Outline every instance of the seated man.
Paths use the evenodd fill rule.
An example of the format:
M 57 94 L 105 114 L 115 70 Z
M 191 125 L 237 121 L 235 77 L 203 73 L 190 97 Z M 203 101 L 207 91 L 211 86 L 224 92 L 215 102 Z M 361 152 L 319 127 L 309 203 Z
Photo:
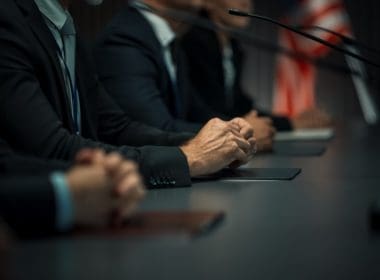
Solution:
M 0 214 L 15 233 L 23 237 L 49 234 L 55 232 L 64 232 L 75 226 L 105 226 L 111 223 L 119 223 L 130 214 L 144 195 L 144 189 L 142 181 L 135 164 L 125 161 L 119 154 L 111 154 L 107 156 L 101 151 L 84 150 L 78 155 L 77 164 L 65 173 L 57 172 L 51 172 L 45 169 L 41 169 L 38 175 L 34 174 L 36 169 L 29 169 L 30 165 L 26 164 L 23 172 L 17 171 L 6 173 L 0 172 Z M 7 158 L 0 158 L 0 162 L 12 160 L 12 155 Z M 39 166 L 39 160 L 29 159 L 27 163 L 35 162 Z M 20 161 L 18 165 L 24 165 Z
M 232 38 L 228 32 L 218 31 L 212 31 L 197 27 L 193 27 L 184 37 L 182 41 L 182 45 L 188 59 L 191 80 L 194 86 L 200 94 L 204 102 L 214 110 L 232 118 L 238 116 L 247 115 L 248 119 L 252 113 L 252 109 L 254 102 L 243 90 L 241 86 L 241 79 L 243 67 L 244 55 L 238 41 Z M 212 21 L 217 29 L 218 26 L 234 29 L 243 29 L 248 27 L 250 20 L 248 17 L 235 17 L 230 15 L 226 12 L 230 8 L 235 8 L 244 11 L 253 11 L 253 0 L 208 0 L 205 4 L 205 8 L 202 13 L 204 17 Z M 274 115 L 259 110 L 259 116 L 265 116 L 270 118 L 278 131 L 290 130 L 294 128 L 312 128 L 331 125 L 331 120 L 326 114 L 318 110 L 310 110 L 293 119 L 289 119 L 285 117 Z
M 68 11 L 70 0 L 3 0 L 0 7 L 0 135 L 4 138 L 16 152 L 51 159 L 71 161 L 82 148 L 97 147 L 109 152 L 118 152 L 128 159 L 135 161 L 138 165 L 147 185 L 151 187 L 170 187 L 187 186 L 191 184 L 191 176 L 197 176 L 214 172 L 233 163 L 245 163 L 251 159 L 255 150 L 255 141 L 252 128 L 243 120 L 237 118 L 227 123 L 216 119 L 207 124 L 195 138 L 191 139 L 193 135 L 168 133 L 133 121 L 114 103 L 97 79 L 90 56 L 77 36 L 73 20 Z
M 99 38 L 95 52 L 97 63 L 97 68 L 102 82 L 108 91 L 125 112 L 130 116 L 145 123 L 167 131 L 182 132 L 198 132 L 201 127 L 213 117 L 220 117 L 224 119 L 230 119 L 230 117 L 213 110 L 203 102 L 192 86 L 186 64 L 186 59 L 178 43 L 178 39 L 187 28 L 186 24 L 174 20 L 164 15 L 159 15 L 146 11 L 147 4 L 162 12 L 174 8 L 186 11 L 197 10 L 203 1 L 197 0 L 145 0 L 143 1 L 133 1 L 117 16 L 111 22 Z M 274 131 L 270 119 L 261 119 L 252 114 L 246 118 L 255 130 L 255 136 L 259 141 L 259 149 L 271 148 Z

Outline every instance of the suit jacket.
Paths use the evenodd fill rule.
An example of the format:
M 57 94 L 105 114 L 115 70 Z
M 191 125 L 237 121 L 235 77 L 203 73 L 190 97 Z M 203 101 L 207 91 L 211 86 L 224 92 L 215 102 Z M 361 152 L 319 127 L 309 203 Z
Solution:
M 0 215 L 15 232 L 22 236 L 39 235 L 45 235 L 54 232 L 56 209 L 54 191 L 52 185 L 50 184 L 48 176 L 35 176 L 19 178 L 11 176 L 9 177 L 0 177 Z
M 179 148 L 173 146 L 178 145 L 189 139 L 189 135 L 167 133 L 130 120 L 113 101 L 102 87 L 94 73 L 94 65 L 81 40 L 77 38 L 76 63 L 77 83 L 80 95 L 82 127 L 81 137 L 75 134 L 66 93 L 64 80 L 57 55 L 57 45 L 34 1 L 26 0 L 2 0 L 0 9 L 0 137 L 4 138 L 17 153 L 23 153 L 45 158 L 65 160 L 72 160 L 77 152 L 85 147 L 99 147 L 109 151 L 119 151 L 128 158 L 137 162 L 148 184 L 155 187 L 182 186 L 191 185 L 190 176 L 186 158 Z M 145 145 L 161 145 L 161 147 Z
M 61 161 L 55 160 L 50 160 L 21 156 L 14 153 L 6 142 L 0 139 L 0 175 L 12 176 L 23 175 L 37 175 L 35 174 L 45 175 L 50 173 L 54 171 L 65 171 L 72 165 L 68 162 Z
M 192 83 L 202 98 L 204 102 L 214 110 L 231 118 L 245 115 L 255 107 L 253 99 L 248 97 L 241 87 L 241 81 L 244 56 L 242 51 L 238 42 L 234 40 L 232 41 L 233 61 L 236 71 L 236 81 L 233 90 L 233 104 L 227 104 L 224 71 L 223 66 L 223 56 L 219 41 L 215 32 L 200 28 L 194 27 L 182 38 L 182 47 L 185 51 L 188 61 L 190 75 Z M 277 130 L 291 130 L 291 124 L 287 118 L 270 114 L 259 109 L 259 115 L 271 117 Z
M 202 102 L 189 81 L 186 62 L 183 52 L 179 49 L 177 62 L 178 76 L 178 93 L 181 98 L 180 115 L 176 114 L 173 86 L 164 59 L 162 47 L 155 34 L 150 24 L 140 12 L 133 7 L 127 6 L 120 14 L 116 16 L 99 36 L 94 53 L 100 78 L 106 88 L 125 112 L 133 118 L 153 126 L 169 131 L 180 131 L 197 132 L 203 124 L 214 117 L 223 117 L 213 111 Z
M 52 160 L 46 160 L 21 156 L 16 155 L 6 143 L 0 138 L 0 216 L 4 218 L 14 231 L 20 235 L 43 235 L 48 234 L 54 231 L 55 223 L 55 211 L 56 211 L 54 190 L 53 190 L 48 177 L 51 172 L 56 171 L 64 171 L 68 169 L 70 164 L 65 162 Z

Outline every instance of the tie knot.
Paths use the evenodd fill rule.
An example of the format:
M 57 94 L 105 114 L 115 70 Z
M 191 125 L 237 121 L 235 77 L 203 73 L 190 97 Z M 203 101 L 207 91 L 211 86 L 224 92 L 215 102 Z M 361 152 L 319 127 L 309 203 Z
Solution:
M 69 14 L 65 23 L 60 32 L 61 32 L 62 35 L 75 35 L 76 33 L 74 22 L 71 16 Z

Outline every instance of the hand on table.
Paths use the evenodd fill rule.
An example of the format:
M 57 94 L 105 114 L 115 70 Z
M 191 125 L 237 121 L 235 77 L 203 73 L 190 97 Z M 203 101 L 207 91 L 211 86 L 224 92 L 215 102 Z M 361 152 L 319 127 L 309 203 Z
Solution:
M 218 171 L 226 167 L 236 167 L 250 161 L 253 157 L 257 149 L 253 129 L 245 120 L 237 118 L 227 122 L 217 119 L 213 119 L 205 125 L 196 137 L 183 146 L 180 147 L 186 156 L 189 164 L 191 176 L 193 177 L 210 174 Z
M 75 217 L 75 224 L 85 226 L 106 226 L 110 224 L 118 224 L 131 214 L 145 194 L 144 185 L 136 164 L 132 162 L 124 160 L 121 155 L 115 153 L 107 155 L 103 152 L 99 150 L 84 150 L 77 155 L 77 165 L 66 174 L 67 181 L 71 191 L 73 200 Z
M 255 136 L 257 140 L 258 150 L 258 151 L 263 152 L 272 151 L 273 147 L 274 135 L 275 137 L 276 130 L 273 125 L 273 121 L 269 118 L 265 117 L 259 117 L 257 112 L 255 111 L 251 111 L 251 112 L 244 117 L 244 118 L 253 128 L 255 132 Z

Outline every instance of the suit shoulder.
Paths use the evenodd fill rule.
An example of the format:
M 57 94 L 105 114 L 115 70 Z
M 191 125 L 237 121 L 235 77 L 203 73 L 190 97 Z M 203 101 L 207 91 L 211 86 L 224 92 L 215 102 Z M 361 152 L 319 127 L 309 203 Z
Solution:
M 118 35 L 119 36 L 125 36 L 134 37 L 140 34 L 140 30 L 143 30 L 145 25 L 146 25 L 145 20 L 141 14 L 135 9 L 131 7 L 125 7 L 115 16 L 111 20 L 102 31 L 99 36 L 99 40 L 103 40 L 112 36 Z

